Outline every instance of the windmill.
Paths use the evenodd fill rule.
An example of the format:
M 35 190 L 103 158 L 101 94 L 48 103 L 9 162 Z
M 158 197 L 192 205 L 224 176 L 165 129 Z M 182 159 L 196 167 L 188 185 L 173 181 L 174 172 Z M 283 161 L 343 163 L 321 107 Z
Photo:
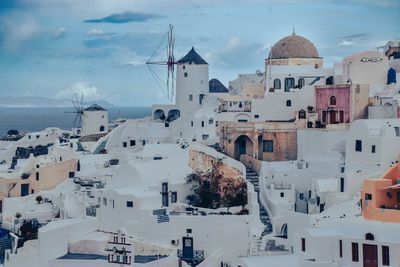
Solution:
M 173 100 L 175 93 L 174 89 L 175 83 L 175 63 L 174 48 L 175 38 L 173 34 L 173 26 L 170 24 L 167 32 L 162 38 L 157 48 L 151 56 L 146 63 L 148 67 L 151 74 L 163 93 L 167 95 L 165 96 L 171 101 Z M 162 79 L 165 77 L 165 74 L 161 74 L 157 72 L 156 66 L 167 66 L 167 73 L 166 78 Z M 160 56 L 163 47 L 167 48 L 166 49 L 166 58 L 163 60 L 157 60 Z M 161 84 L 165 83 L 165 87 Z
M 79 100 L 77 93 L 75 96 L 72 100 L 71 102 L 72 102 L 74 110 L 72 111 L 66 111 L 63 113 L 72 113 L 76 114 L 73 121 L 73 128 L 78 129 L 83 127 L 84 125 L 84 121 L 83 123 L 82 117 L 86 116 L 85 112 L 84 114 L 84 110 L 86 103 L 85 101 L 84 103 L 83 92 Z

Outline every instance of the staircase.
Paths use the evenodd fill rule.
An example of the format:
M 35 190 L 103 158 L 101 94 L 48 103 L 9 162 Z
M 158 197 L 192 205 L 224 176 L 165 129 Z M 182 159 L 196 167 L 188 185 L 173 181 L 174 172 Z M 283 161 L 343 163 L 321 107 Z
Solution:
M 259 204 L 260 218 L 261 221 L 265 226 L 266 227 L 262 235 L 264 235 L 263 236 L 272 232 L 272 225 L 269 219 L 267 212 L 260 202 L 259 195 L 259 178 L 257 174 L 254 170 L 247 168 L 246 169 L 246 180 L 253 184 L 254 186 L 255 191 L 256 191 Z
M 0 237 L 0 263 L 1 265 L 4 261 L 5 254 L 5 250 L 11 249 L 12 247 L 12 241 L 10 236 L 8 235 L 10 234 L 6 234 L 6 235 Z

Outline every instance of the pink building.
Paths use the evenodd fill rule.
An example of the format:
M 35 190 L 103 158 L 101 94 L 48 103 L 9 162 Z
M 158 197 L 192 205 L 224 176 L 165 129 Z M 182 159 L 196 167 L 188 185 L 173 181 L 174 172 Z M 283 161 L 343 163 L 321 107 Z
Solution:
M 368 97 L 369 89 L 368 85 L 342 84 L 344 85 L 331 85 L 315 86 L 315 96 L 316 110 L 319 120 L 322 125 L 344 123 L 350 123 L 357 119 L 367 118 Z

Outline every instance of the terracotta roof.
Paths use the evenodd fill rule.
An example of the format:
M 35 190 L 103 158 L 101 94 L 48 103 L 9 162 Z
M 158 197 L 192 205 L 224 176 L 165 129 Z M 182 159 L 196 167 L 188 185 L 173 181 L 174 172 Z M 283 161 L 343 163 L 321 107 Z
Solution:
M 277 59 L 298 58 L 318 58 L 319 56 L 318 52 L 316 48 L 312 42 L 305 38 L 301 36 L 293 34 L 289 36 L 285 37 L 280 40 L 272 47 L 268 59 Z

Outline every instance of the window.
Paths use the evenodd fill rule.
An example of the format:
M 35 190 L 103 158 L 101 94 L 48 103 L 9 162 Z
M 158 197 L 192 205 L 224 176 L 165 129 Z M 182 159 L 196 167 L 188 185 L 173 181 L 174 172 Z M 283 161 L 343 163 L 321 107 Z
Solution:
M 123 147 L 127 147 L 127 142 L 123 142 Z
M 391 265 L 390 264 L 390 261 L 389 246 L 382 246 L 382 265 L 387 266 Z
M 399 137 L 400 135 L 400 127 L 394 127 L 396 136 Z
M 107 200 L 104 196 L 103 201 L 103 205 L 106 206 L 107 206 Z
M 298 81 L 299 88 L 301 88 L 305 85 L 305 81 L 304 78 L 300 78 Z
M 257 114 L 253 116 L 255 117 L 253 118 L 259 118 L 259 115 Z
M 105 127 L 102 125 L 101 127 L 100 125 L 99 131 L 101 132 L 105 131 Z M 104 116 L 103 115 L 103 117 L 104 117 Z
M 374 145 L 372 145 L 371 150 L 372 153 L 375 153 L 376 151 L 376 146 Z
M 184 77 L 188 77 L 188 73 L 186 72 L 184 72 Z
M 193 95 L 191 93 L 189 96 L 189 101 L 193 101 Z
M 191 127 L 195 126 L 194 125 L 194 122 L 192 120 L 191 122 Z
M 263 152 L 267 152 L 272 153 L 273 151 L 273 140 L 263 140 L 262 145 L 263 143 Z
M 372 200 L 372 194 L 366 193 L 365 196 L 365 200 Z
M 211 117 L 209 120 L 209 124 L 213 124 L 213 119 Z
M 114 209 L 115 207 L 115 201 L 114 200 L 110 200 L 110 208 Z
M 182 67 L 184 70 L 186 68 L 184 64 Z
M 365 239 L 368 240 L 374 241 L 374 235 L 372 233 L 368 233 L 365 235 Z
M 41 166 L 38 164 L 37 163 L 36 168 L 39 168 Z
M 172 192 L 171 195 L 171 203 L 176 203 L 177 201 L 177 192 L 175 191 L 176 192 Z
M 285 78 L 285 92 L 289 92 L 291 88 L 293 88 L 295 84 L 295 79 L 293 78 Z
M 201 122 L 201 127 L 204 127 L 205 123 L 204 125 L 204 121 Z
M 39 172 L 36 172 L 36 181 L 39 181 Z
M 303 109 L 299 111 L 298 114 L 299 119 L 306 119 L 306 114 L 305 109 L 304 111 Z
M 304 253 L 306 251 L 306 247 L 305 240 L 306 242 L 305 238 L 301 238 L 301 249 Z
M 281 89 L 281 83 L 280 79 L 275 79 L 273 83 L 273 88 L 276 89 Z
M 355 151 L 358 152 L 362 152 L 362 141 L 360 140 L 356 140 L 355 143 Z
M 342 244 L 342 240 L 339 240 L 339 257 L 342 258 L 343 256 L 343 254 L 342 247 L 343 249 Z
M 146 140 L 142 140 L 142 145 L 144 146 L 146 144 Z
M 126 203 L 126 207 L 131 208 L 133 207 L 133 201 L 127 201 Z
M 291 100 L 287 100 L 286 102 L 286 106 L 289 107 L 291 106 Z
M 165 192 L 163 193 L 168 192 L 168 184 L 169 183 L 165 182 L 163 183 L 162 184 L 162 192 Z
M 203 104 L 203 100 L 205 96 L 205 94 L 200 94 L 199 97 L 199 105 L 202 105 Z
M 136 144 L 136 140 L 130 140 L 130 146 L 135 146 Z
M 358 262 L 359 260 L 359 254 L 358 247 L 358 243 L 356 243 L 352 242 L 352 261 L 354 262 Z
M 202 136 L 202 140 L 208 140 L 209 136 L 208 134 L 203 134 Z
M 329 105 L 332 106 L 336 106 L 337 101 L 336 100 L 336 96 L 332 95 L 331 95 L 329 99 Z
M 284 192 L 280 192 L 280 197 L 283 198 L 284 196 Z
M 69 178 L 74 178 L 75 174 L 75 172 L 69 172 Z

